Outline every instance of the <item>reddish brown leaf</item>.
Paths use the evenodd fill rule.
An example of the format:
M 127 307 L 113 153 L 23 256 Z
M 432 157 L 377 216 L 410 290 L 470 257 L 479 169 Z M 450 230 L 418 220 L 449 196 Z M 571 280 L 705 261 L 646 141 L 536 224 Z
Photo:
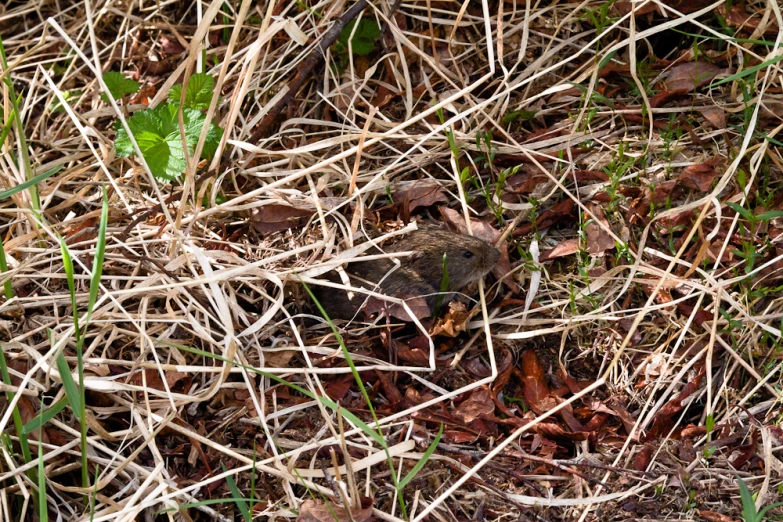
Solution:
M 611 227 L 605 217 L 603 211 L 600 206 L 593 204 L 590 208 L 600 222 L 591 219 L 586 226 L 586 247 L 591 256 L 602 256 L 606 251 L 614 249 L 616 245 L 614 238 L 610 235 L 608 231 Z
M 460 430 L 444 430 L 442 439 L 446 442 L 456 444 L 463 444 L 475 442 L 479 437 L 475 434 L 468 433 Z
M 575 170 L 573 174 L 578 184 L 586 184 L 591 181 L 600 182 L 604 182 L 609 180 L 609 175 L 602 171 L 588 170 Z
M 651 13 L 658 12 L 660 8 L 656 3 L 639 3 L 626 0 L 615 3 L 613 7 L 623 15 L 629 14 L 634 8 L 634 15 L 639 16 Z M 662 0 L 662 4 L 671 7 L 684 14 L 692 13 L 708 6 L 715 2 L 708 0 Z
M 549 261 L 556 258 L 572 255 L 579 251 L 579 239 L 567 239 L 569 240 L 560 241 L 554 248 L 544 251 L 540 256 L 539 260 L 542 262 Z
M 711 108 L 706 108 L 701 110 L 701 112 L 704 117 L 711 125 L 717 129 L 726 129 L 726 119 L 725 112 L 722 108 L 716 107 Z
M 525 350 L 521 356 L 521 372 L 524 388 L 524 394 L 526 401 L 531 409 L 537 414 L 541 414 L 548 410 L 554 403 L 552 399 L 547 400 L 551 394 L 546 379 L 544 369 L 539 360 L 534 350 Z
M 745 11 L 745 3 L 732 4 L 730 11 L 726 14 L 726 7 L 723 3 L 716 9 L 720 14 L 725 17 L 729 26 L 737 28 L 748 34 L 754 33 L 759 26 L 762 18 L 758 12 L 750 14 Z M 773 16 L 773 20 L 769 20 L 763 29 L 763 33 L 767 35 L 777 35 L 779 30 Z
M 165 391 L 165 387 L 160 375 L 162 373 L 156 369 L 151 368 L 143 369 L 144 376 L 139 372 L 134 373 L 130 380 L 130 383 L 137 386 L 144 386 L 144 380 L 146 380 L 146 387 L 161 391 Z M 180 381 L 184 380 L 189 381 L 191 376 L 187 373 L 172 371 L 163 371 L 169 389 L 173 389 Z
M 302 503 L 299 509 L 299 514 L 296 520 L 298 522 L 369 522 L 373 520 L 373 499 L 369 497 L 360 497 L 360 506 L 353 507 L 349 511 L 345 507 L 332 504 L 328 505 L 319 501 L 309 499 Z
M 429 353 L 419 348 L 411 348 L 406 345 L 400 345 L 397 352 L 398 358 L 402 361 L 419 366 L 428 367 L 429 365 Z
M 735 458 L 730 461 L 731 466 L 735 469 L 738 469 L 750 460 L 755 454 L 759 440 L 759 430 L 755 428 L 751 428 L 751 439 L 748 444 L 740 446 L 736 449 L 737 454 Z
M 655 205 L 660 206 L 665 205 L 669 198 L 674 198 L 673 194 L 677 184 L 677 180 L 669 180 L 655 186 L 655 187 L 652 193 L 652 201 Z
M 711 82 L 714 77 L 726 71 L 726 70 L 709 63 L 697 61 L 682 63 L 671 68 L 665 75 L 665 88 L 670 91 L 675 91 L 690 92 Z
M 730 516 L 705 509 L 699 509 L 698 512 L 699 516 L 706 520 L 708 522 L 738 522 Z
M 437 183 L 431 182 L 418 181 L 406 188 L 394 192 L 393 199 L 400 209 L 401 214 L 408 220 L 411 212 L 420 207 L 428 207 L 438 203 L 447 203 L 449 199 L 441 186 Z
M 718 175 L 717 171 L 710 165 L 705 164 L 691 165 L 685 168 L 677 180 L 678 184 L 685 187 L 706 192 L 710 190 L 713 182 Z
M 706 321 L 712 321 L 714 317 L 713 313 L 709 312 L 702 308 L 700 308 L 695 314 L 693 321 L 697 326 L 703 326 Z M 694 307 L 684 302 L 680 302 L 677 304 L 679 312 L 685 316 L 689 316 L 693 313 Z
M 654 438 L 667 435 L 674 426 L 674 422 L 673 417 L 683 409 L 685 400 L 697 391 L 705 374 L 705 370 L 703 367 L 693 380 L 689 381 L 678 394 L 664 405 L 661 408 L 654 417 L 652 425 L 647 435 L 647 440 L 651 440 Z
M 653 446 L 646 444 L 642 448 L 639 452 L 635 454 L 633 459 L 632 468 L 637 471 L 646 471 L 651 461 L 654 450 Z
M 355 381 L 354 377 L 351 373 L 328 380 L 325 390 L 327 395 L 334 400 L 339 401 L 345 398 Z
M 380 86 L 377 91 L 375 95 L 370 102 L 371 105 L 380 108 L 382 108 L 399 95 L 399 94 L 392 91 L 384 86 Z
M 287 205 L 277 204 L 269 204 L 253 210 L 250 220 L 250 223 L 257 232 L 264 235 L 292 228 L 301 225 L 304 219 L 309 217 L 315 212 L 312 210 L 292 207 Z
M 530 194 L 541 184 L 547 182 L 549 178 L 542 175 L 537 175 L 530 173 L 521 173 L 510 176 L 506 181 L 505 186 L 509 192 L 516 194 Z
M 177 55 L 182 53 L 186 50 L 179 42 L 175 37 L 170 36 L 163 34 L 165 35 L 161 35 L 160 42 L 160 48 L 162 52 L 171 55 Z
M 553 206 L 553 207 L 541 213 L 536 222 L 538 230 L 548 228 L 564 219 L 573 215 L 575 204 L 572 199 L 566 198 Z M 515 236 L 525 236 L 533 230 L 532 224 L 527 224 L 518 228 L 514 233 Z
M 476 389 L 472 392 L 470 397 L 459 405 L 454 412 L 454 415 L 465 423 L 470 423 L 477 419 L 488 416 L 492 416 L 495 409 L 495 405 L 488 391 L 484 387 Z

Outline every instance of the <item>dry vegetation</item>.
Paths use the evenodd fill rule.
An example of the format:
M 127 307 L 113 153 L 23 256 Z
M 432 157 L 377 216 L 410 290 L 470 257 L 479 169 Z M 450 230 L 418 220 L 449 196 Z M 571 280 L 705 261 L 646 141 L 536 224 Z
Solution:
M 777 0 L 656 2 L 380 1 L 362 8 L 340 0 L 183 2 L 156 0 L 31 0 L 0 3 L 0 34 L 3 40 L 0 182 L 0 218 L 3 297 L 0 307 L 4 392 L 0 409 L 0 509 L 4 520 L 235 520 L 246 519 L 364 520 L 738 520 L 742 508 L 738 478 L 749 486 L 759 510 L 782 497 L 781 320 L 783 316 L 783 17 Z M 338 262 L 360 255 L 364 241 L 436 221 L 490 240 L 504 252 L 499 265 L 466 303 L 408 325 L 393 321 L 329 325 L 315 317 L 300 280 L 313 284 Z M 176 128 L 204 115 L 224 130 L 215 159 L 181 158 L 181 179 L 170 184 L 151 175 L 155 162 L 114 147 L 119 125 L 167 100 L 169 89 L 201 72 L 214 78 L 216 95 L 172 124 Z M 102 74 L 117 71 L 141 86 L 111 102 Z M 355 30 L 353 41 L 334 27 L 341 18 Z M 188 150 L 211 146 L 205 129 Z M 21 191 L 13 188 L 41 174 L 40 182 Z

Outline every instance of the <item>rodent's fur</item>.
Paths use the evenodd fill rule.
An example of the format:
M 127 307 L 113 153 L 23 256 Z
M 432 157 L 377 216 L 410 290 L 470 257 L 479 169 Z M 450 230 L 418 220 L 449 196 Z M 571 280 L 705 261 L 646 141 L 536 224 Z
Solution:
M 448 278 L 447 292 L 453 293 L 478 280 L 490 271 L 499 258 L 499 251 L 488 243 L 474 237 L 438 229 L 419 229 L 384 250 L 388 253 L 412 251 L 412 255 L 399 257 L 400 266 L 390 259 L 380 259 L 347 264 L 346 271 L 350 277 L 352 286 L 375 290 L 392 297 L 407 298 L 425 296 L 431 312 L 437 300 L 443 278 L 443 259 L 445 253 Z M 356 292 L 351 300 L 344 291 L 328 287 L 319 287 L 314 294 L 331 319 L 350 319 L 356 316 L 368 296 Z M 340 282 L 336 274 L 331 274 L 327 277 L 334 282 Z M 383 253 L 375 249 L 374 254 Z

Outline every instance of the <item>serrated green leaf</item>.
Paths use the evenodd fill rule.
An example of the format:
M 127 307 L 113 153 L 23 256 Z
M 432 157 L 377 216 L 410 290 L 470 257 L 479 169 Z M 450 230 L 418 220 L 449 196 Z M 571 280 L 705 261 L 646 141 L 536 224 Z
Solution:
M 185 109 L 207 109 L 211 102 L 214 89 L 214 79 L 211 75 L 203 73 L 196 73 L 189 78 L 184 100 L 182 100 L 182 84 L 175 85 L 169 92 L 169 101 L 175 105 L 180 105 Z
M 103 74 L 103 80 L 112 96 L 116 101 L 127 95 L 137 93 L 141 85 L 139 82 L 126 78 L 122 73 L 114 71 L 110 71 Z M 109 99 L 106 93 L 102 93 L 101 98 L 105 103 L 109 103 Z
M 181 98 L 182 92 L 182 84 L 175 84 L 169 91 L 168 96 L 168 102 L 175 105 L 179 105 L 182 100 Z
M 137 112 L 127 121 L 128 125 L 136 140 L 140 150 L 152 173 L 158 179 L 170 181 L 177 178 L 187 167 L 186 156 L 183 147 L 178 116 L 178 107 L 173 104 L 164 104 L 155 108 Z M 193 154 L 202 129 L 207 122 L 204 114 L 198 109 L 182 109 L 182 115 L 184 135 L 189 156 Z M 201 158 L 208 159 L 214 154 L 222 135 L 222 129 L 210 122 L 201 156 Z M 118 126 L 115 147 L 118 156 L 129 156 L 135 152 L 127 135 L 122 127 Z

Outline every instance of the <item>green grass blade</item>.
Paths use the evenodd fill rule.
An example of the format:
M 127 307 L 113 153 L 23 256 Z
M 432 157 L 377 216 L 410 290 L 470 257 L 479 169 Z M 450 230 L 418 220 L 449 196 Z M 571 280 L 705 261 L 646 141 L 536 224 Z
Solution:
M 6 257 L 3 245 L 2 239 L 0 239 L 0 273 L 4 274 L 8 272 L 8 266 Z M 13 288 L 11 284 L 10 277 L 3 282 L 4 294 L 7 299 L 11 300 L 14 296 Z
M 8 92 L 14 119 L 17 128 L 19 151 L 21 156 L 19 168 L 25 172 L 25 179 L 33 179 L 33 170 L 29 155 L 28 145 L 25 133 L 24 123 L 20 115 L 19 107 L 19 103 L 22 99 L 21 95 L 17 98 L 13 81 L 9 75 L 4 80 Z M 35 217 L 41 220 L 40 203 L 40 198 L 36 185 L 30 186 L 31 203 Z M 2 60 L 3 70 L 8 70 L 8 65 L 5 50 L 2 39 L 0 37 L 0 62 Z
M 99 228 L 93 265 L 87 311 L 84 323 L 85 334 L 95 304 L 97 300 L 105 255 L 106 241 L 106 234 L 108 219 L 108 212 L 109 208 L 107 195 L 105 187 L 103 189 L 103 202 Z
M 375 411 L 372 402 L 344 341 L 333 322 L 328 316 L 325 310 L 310 289 L 309 286 L 302 281 L 304 288 L 322 315 L 327 321 L 335 337 L 339 344 L 344 357 L 350 369 L 366 403 L 376 426 L 380 425 Z M 377 441 L 383 449 L 385 453 L 392 481 L 396 489 L 403 518 L 407 518 L 407 513 L 401 488 L 399 486 L 398 478 L 389 452 L 387 443 L 383 437 L 379 427 L 377 430 L 371 430 L 376 434 L 372 438 Z M 445 255 L 444 257 L 444 268 L 445 266 Z
M 233 477 L 230 475 L 226 477 L 226 481 L 234 499 L 234 501 L 246 522 L 251 522 L 251 515 L 248 506 L 247 499 L 243 498 Z M 225 466 L 221 464 L 223 471 L 226 472 L 227 470 Z
M 59 371 L 68 402 L 77 418 L 82 410 L 81 395 L 74 380 L 69 366 L 63 354 L 61 352 L 57 358 L 56 362 L 58 370 Z M 79 419 L 80 423 L 84 419 Z
M 52 169 L 26 181 L 10 189 L 0 192 L 0 200 L 6 199 L 17 193 L 22 191 L 47 179 L 60 171 L 64 167 L 60 165 Z
M 708 88 L 713 88 L 723 84 L 731 82 L 754 74 L 758 71 L 783 60 L 783 55 L 779 55 L 762 63 L 734 74 L 722 80 L 710 84 Z
M 763 521 L 766 514 L 769 510 L 779 507 L 783 506 L 783 502 L 778 502 L 765 506 L 762 510 L 758 512 L 757 519 L 759 522 Z
M 753 214 L 747 209 L 740 205 L 736 203 L 730 202 L 725 202 L 725 205 L 741 215 L 744 219 L 749 220 L 753 219 Z
M 26 435 L 23 430 L 21 415 L 17 405 L 12 413 L 13 420 L 18 437 L 21 450 L 26 463 L 32 461 L 32 456 Z M 11 386 L 12 384 L 6 361 L 4 352 L 2 350 L 2 345 L 0 345 L 0 372 L 4 384 Z M 5 396 L 9 402 L 12 401 L 15 395 L 13 392 L 8 391 Z M 30 477 L 34 479 L 34 473 L 31 469 Z
M 77 342 L 79 342 L 80 336 L 80 329 L 78 323 L 78 309 L 76 299 L 74 269 L 73 261 L 68 247 L 63 238 L 59 237 L 61 251 L 63 262 L 63 268 L 65 272 L 68 287 L 71 299 L 72 310 L 75 326 L 75 333 Z
M 443 431 L 443 424 L 441 424 L 438 432 L 435 438 L 422 457 L 414 466 L 408 474 L 399 482 L 398 487 L 400 490 L 406 486 L 424 467 L 437 447 L 441 438 Z
M 48 522 L 48 511 L 46 489 L 46 480 L 43 456 L 43 444 L 39 436 L 38 449 L 38 500 L 39 504 L 38 506 L 39 522 Z
M 47 423 L 61 411 L 63 410 L 68 403 L 67 398 L 64 398 L 59 401 L 48 408 L 49 409 L 44 410 L 37 416 L 24 425 L 22 429 L 22 434 L 29 434 L 36 431 Z
M 769 211 L 756 215 L 755 218 L 758 221 L 766 221 L 777 218 L 783 217 L 783 211 L 777 210 L 772 210 L 774 211 Z
M 760 520 L 757 514 L 753 497 L 749 489 L 742 479 L 738 479 L 738 485 L 740 492 L 742 507 L 742 515 L 745 522 L 757 522 Z

